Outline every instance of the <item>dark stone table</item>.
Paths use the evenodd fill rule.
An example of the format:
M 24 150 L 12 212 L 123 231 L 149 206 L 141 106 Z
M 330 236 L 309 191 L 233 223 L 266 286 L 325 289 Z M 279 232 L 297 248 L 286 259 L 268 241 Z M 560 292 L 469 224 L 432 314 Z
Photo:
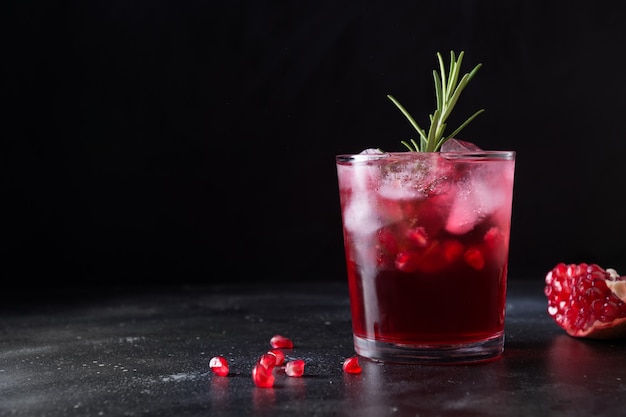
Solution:
M 47 299 L 30 300 L 22 294 L 6 296 L 0 309 L 0 416 L 308 416 L 550 416 L 626 416 L 626 344 L 622 341 L 585 341 L 569 337 L 548 318 L 541 279 L 528 283 L 513 280 L 509 286 L 505 353 L 501 359 L 488 363 L 463 366 L 431 366 L 382 364 L 361 360 L 363 371 L 360 375 L 343 374 L 342 361 L 353 354 L 347 287 L 338 283 L 256 286 L 158 288 L 104 290 L 95 288 L 51 293 Z M 278 373 L 274 389 L 255 388 L 250 376 L 254 361 L 269 349 L 269 339 L 276 333 L 292 338 L 296 346 L 287 356 L 306 360 L 305 376 L 296 379 Z M 207 364 L 213 355 L 224 355 L 231 363 L 231 376 L 214 377 Z

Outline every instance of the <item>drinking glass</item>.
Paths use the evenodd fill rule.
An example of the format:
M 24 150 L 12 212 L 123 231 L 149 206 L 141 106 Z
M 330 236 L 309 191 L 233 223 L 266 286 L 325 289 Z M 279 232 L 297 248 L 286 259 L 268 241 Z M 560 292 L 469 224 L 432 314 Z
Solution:
M 504 349 L 505 305 L 515 159 L 514 151 L 462 151 L 458 152 L 403 152 L 338 155 L 336 161 L 355 351 L 361 356 L 379 361 L 415 363 L 466 363 L 486 361 L 499 357 Z

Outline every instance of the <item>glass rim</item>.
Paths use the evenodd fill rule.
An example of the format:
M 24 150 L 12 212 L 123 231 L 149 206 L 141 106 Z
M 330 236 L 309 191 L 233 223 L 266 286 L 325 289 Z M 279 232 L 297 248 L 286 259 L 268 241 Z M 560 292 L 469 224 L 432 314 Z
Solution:
M 382 160 L 392 157 L 403 159 L 409 159 L 417 157 L 424 157 L 428 156 L 439 155 L 443 158 L 451 160 L 461 159 L 466 160 L 515 160 L 516 155 L 516 151 L 486 150 L 478 151 L 464 151 L 442 152 L 390 152 L 371 154 L 340 154 L 335 157 L 337 162 L 347 163 L 354 162 L 362 162 Z

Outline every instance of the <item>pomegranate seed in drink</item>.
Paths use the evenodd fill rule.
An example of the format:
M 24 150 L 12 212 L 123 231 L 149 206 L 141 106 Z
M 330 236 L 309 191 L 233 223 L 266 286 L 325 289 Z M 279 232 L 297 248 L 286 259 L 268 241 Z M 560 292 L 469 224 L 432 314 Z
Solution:
M 479 271 L 483 269 L 485 265 L 485 262 L 482 253 L 477 249 L 469 249 L 465 252 L 464 257 L 465 261 L 473 268 Z
M 270 345 L 274 348 L 285 349 L 292 349 L 293 347 L 293 342 L 288 338 L 281 335 L 276 335 L 272 337 L 270 341 Z
M 407 236 L 412 243 L 419 247 L 423 247 L 427 246 L 429 239 L 424 227 L 417 227 L 408 231 Z
M 227 376 L 229 372 L 229 366 L 226 359 L 222 356 L 217 356 L 212 358 L 209 362 L 209 366 L 213 373 L 219 376 Z
M 362 372 L 362 369 L 360 365 L 358 359 L 358 355 L 357 357 L 356 355 L 346 359 L 343 364 L 343 371 L 347 373 L 354 374 L 358 374 Z
M 484 240 L 487 245 L 490 249 L 495 249 L 501 246 L 504 239 L 504 233 L 497 226 L 493 226 L 486 232 L 484 236 Z
M 420 254 L 414 251 L 407 251 L 405 252 L 400 252 L 396 257 L 395 265 L 397 269 L 403 272 L 412 272 L 416 270 L 419 266 Z
M 443 245 L 444 258 L 447 263 L 451 263 L 455 261 L 463 252 L 464 248 L 462 244 L 457 240 L 453 239 L 448 239 L 443 242 L 442 247 Z
M 304 360 L 298 359 L 290 361 L 285 364 L 285 372 L 288 376 L 293 377 L 300 377 L 303 375 L 304 371 L 305 364 Z
M 279 366 L 285 363 L 285 355 L 282 351 L 281 349 L 272 349 L 267 353 L 274 355 L 276 358 L 276 366 Z
M 265 388 L 269 388 L 273 387 L 275 379 L 274 375 L 272 374 L 272 370 L 269 370 L 261 364 L 257 363 L 254 367 L 252 371 L 252 377 L 254 384 L 258 387 Z

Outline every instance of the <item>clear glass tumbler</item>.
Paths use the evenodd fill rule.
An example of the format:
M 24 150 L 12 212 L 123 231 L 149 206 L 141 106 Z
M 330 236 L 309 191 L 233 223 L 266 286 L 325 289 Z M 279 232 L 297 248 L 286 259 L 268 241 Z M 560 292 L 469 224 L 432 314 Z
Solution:
M 415 363 L 467 363 L 491 360 L 500 356 L 504 348 L 504 328 L 508 257 L 514 177 L 515 151 L 477 151 L 473 152 L 412 152 L 342 155 L 336 157 L 355 350 L 361 356 L 380 361 Z

